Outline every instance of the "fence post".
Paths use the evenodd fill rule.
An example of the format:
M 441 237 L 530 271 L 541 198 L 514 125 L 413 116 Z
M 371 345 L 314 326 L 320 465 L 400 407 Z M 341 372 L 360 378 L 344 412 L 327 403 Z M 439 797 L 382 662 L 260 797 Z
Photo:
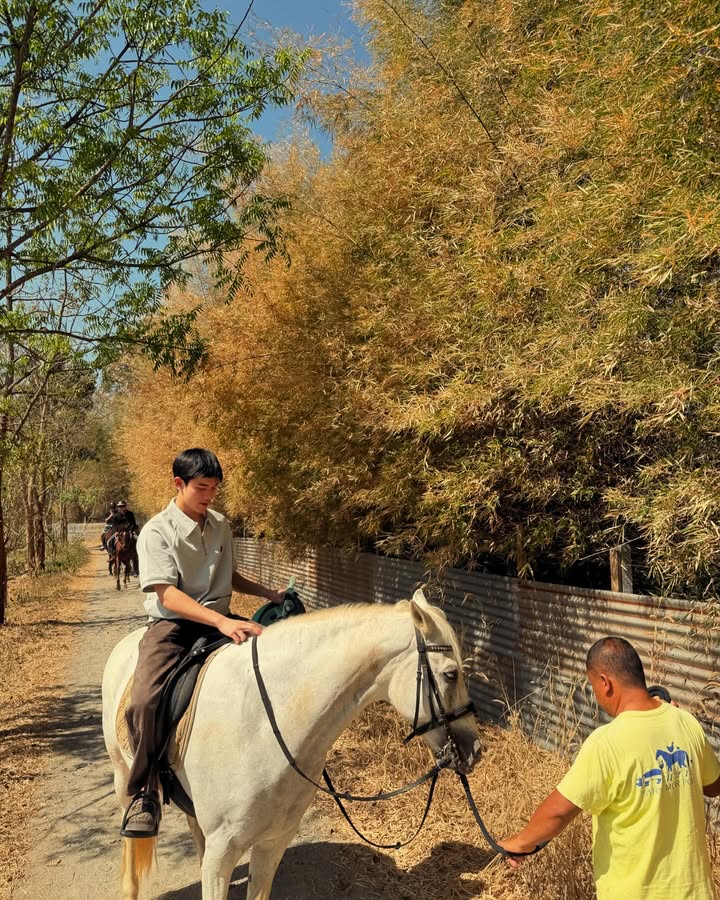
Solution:
M 610 562 L 611 590 L 616 592 L 627 593 L 633 593 L 633 587 L 631 557 L 631 551 L 630 544 L 626 543 L 610 549 Z
M 526 536 L 524 524 L 520 524 L 516 527 L 515 540 L 516 554 L 515 552 L 517 573 L 518 577 L 524 577 L 524 570 L 527 563 L 527 557 L 525 548 Z

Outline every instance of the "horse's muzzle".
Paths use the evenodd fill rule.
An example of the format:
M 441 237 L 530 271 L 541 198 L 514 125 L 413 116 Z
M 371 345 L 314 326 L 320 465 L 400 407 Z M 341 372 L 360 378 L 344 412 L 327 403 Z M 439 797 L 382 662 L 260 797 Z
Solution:
M 468 717 L 468 723 L 464 725 L 464 720 L 459 720 L 462 724 L 454 723 L 449 730 L 448 741 L 435 752 L 437 763 L 441 768 L 450 768 L 463 774 L 469 774 L 482 755 L 483 748 L 479 736 L 477 726 L 474 720 Z

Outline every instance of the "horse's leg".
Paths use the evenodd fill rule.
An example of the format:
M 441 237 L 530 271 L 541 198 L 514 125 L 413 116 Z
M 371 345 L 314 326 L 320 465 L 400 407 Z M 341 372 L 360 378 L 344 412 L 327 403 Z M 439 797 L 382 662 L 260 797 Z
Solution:
M 255 844 L 252 848 L 249 871 L 249 880 L 247 894 L 247 900 L 269 900 L 273 881 L 277 868 L 284 853 L 298 828 L 294 828 L 285 832 L 280 836 L 275 836 L 271 839 Z
M 202 860 L 202 900 L 227 900 L 228 891 L 231 877 L 234 867 L 242 855 L 244 848 L 237 840 L 229 839 L 225 832 L 220 831 L 215 834 L 206 837 L 204 854 Z
M 195 845 L 201 863 L 202 865 L 205 849 L 205 836 L 196 819 L 192 816 L 188 815 L 187 818 L 188 825 L 194 841 Z
M 115 564 L 116 588 L 119 592 L 121 590 L 120 581 L 120 569 L 121 565 L 119 553 L 116 552 L 115 560 Z

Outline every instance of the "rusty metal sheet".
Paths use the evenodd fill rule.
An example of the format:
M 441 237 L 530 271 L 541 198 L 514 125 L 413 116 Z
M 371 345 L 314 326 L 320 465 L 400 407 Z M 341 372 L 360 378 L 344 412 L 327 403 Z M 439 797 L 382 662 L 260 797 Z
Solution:
M 235 546 L 237 564 L 245 575 L 279 587 L 295 574 L 301 595 L 309 608 L 322 608 L 340 603 L 375 602 L 392 603 L 410 597 L 417 586 L 424 585 L 430 598 L 441 606 L 461 638 L 469 674 L 468 689 L 483 718 L 500 723 L 519 709 L 524 723 L 537 739 L 551 746 L 579 742 L 601 720 L 585 678 L 585 655 L 594 641 L 611 633 L 625 637 L 636 646 L 645 666 L 649 683 L 663 683 L 683 707 L 695 712 L 709 734 L 720 743 L 720 643 L 713 639 L 719 624 L 708 618 L 707 605 L 681 600 L 533 582 L 452 568 L 437 578 L 420 563 L 380 557 L 370 554 L 349 555 L 323 548 L 292 561 L 279 544 L 237 538 Z

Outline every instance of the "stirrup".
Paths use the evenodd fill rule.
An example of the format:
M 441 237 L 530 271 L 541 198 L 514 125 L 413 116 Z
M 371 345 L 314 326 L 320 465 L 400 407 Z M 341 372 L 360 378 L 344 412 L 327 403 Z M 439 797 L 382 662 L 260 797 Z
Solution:
M 147 792 L 143 790 L 136 795 L 128 806 L 123 817 L 120 833 L 122 837 L 131 838 L 137 838 L 154 837 L 158 834 L 161 817 L 161 807 L 158 795 L 155 791 Z M 153 825 L 148 829 L 133 829 L 127 827 L 133 818 L 144 815 L 151 816 Z M 139 809 L 133 808 L 139 805 Z

